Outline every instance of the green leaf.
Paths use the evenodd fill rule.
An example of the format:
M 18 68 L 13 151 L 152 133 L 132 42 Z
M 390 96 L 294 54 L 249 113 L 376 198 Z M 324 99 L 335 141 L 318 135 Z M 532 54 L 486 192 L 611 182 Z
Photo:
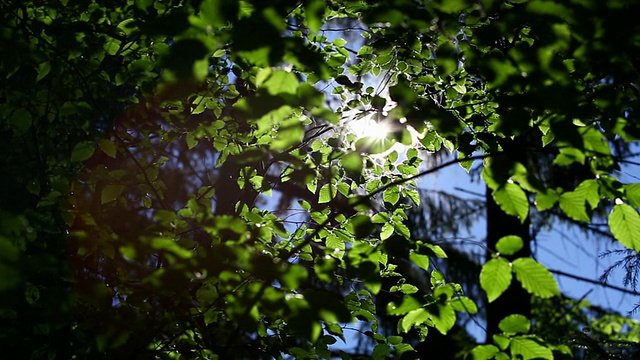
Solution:
M 574 148 L 561 148 L 558 155 L 553 162 L 553 164 L 562 166 L 566 166 L 570 165 L 575 162 L 583 165 L 586 158 L 584 154 L 581 150 Z
M 498 298 L 510 285 L 512 277 L 511 268 L 508 262 L 505 259 L 500 258 L 496 259 L 492 259 L 483 265 L 480 275 L 480 284 L 487 294 L 488 301 L 492 302 Z
M 408 295 L 403 297 L 402 303 L 400 305 L 396 305 L 394 302 L 390 302 L 387 306 L 387 313 L 390 315 L 403 315 L 420 308 L 422 305 L 420 301 L 413 296 Z
M 349 152 L 342 157 L 341 160 L 343 167 L 350 173 L 354 175 L 358 174 L 358 175 L 362 172 L 363 168 L 363 159 L 361 155 L 355 152 Z
M 502 335 L 497 334 L 493 334 L 492 338 L 495 344 L 497 344 L 500 349 L 505 350 L 509 346 L 510 342 L 510 338 Z
M 439 245 L 429 244 L 423 244 L 423 246 L 427 248 L 433 255 L 439 258 L 448 258 L 448 257 L 444 250 Z
M 447 305 L 437 304 L 437 306 L 430 306 L 428 309 L 430 316 L 429 318 L 433 321 L 434 325 L 439 332 L 444 335 L 454 326 L 456 319 L 456 315 L 453 307 L 448 304 Z
M 417 190 L 413 189 L 404 189 L 404 195 L 411 199 L 413 203 L 417 206 L 420 206 L 421 201 L 419 192 Z
M 536 208 L 540 211 L 544 211 L 549 209 L 553 207 L 560 197 L 555 190 L 551 189 L 545 189 L 546 191 L 537 193 L 535 202 Z
M 474 347 L 472 351 L 471 350 L 472 358 L 474 360 L 484 360 L 493 359 L 495 355 L 495 354 L 499 352 L 499 350 L 496 346 L 492 345 L 481 345 Z
M 600 187 L 598 181 L 592 179 L 588 179 L 580 183 L 580 185 L 573 191 L 576 193 L 581 194 L 592 209 L 596 208 L 600 201 L 600 195 L 599 191 Z
M 31 126 L 33 122 L 32 116 L 30 112 L 23 108 L 19 108 L 10 116 L 9 123 L 11 124 L 14 131 L 17 135 L 24 135 L 28 131 Z
M 99 146 L 102 151 L 106 154 L 112 158 L 116 158 L 117 153 L 116 148 L 114 142 L 106 139 L 104 139 L 99 142 Z
M 236 18 L 238 11 L 239 2 L 235 1 L 215 0 L 204 0 L 200 6 L 200 14 L 205 21 L 214 28 L 217 28 Z
M 513 235 L 509 235 L 499 239 L 496 245 L 496 250 L 502 254 L 507 255 L 512 255 L 519 251 L 523 246 L 523 241 L 521 237 Z
M 523 360 L 534 359 L 548 359 L 552 360 L 554 358 L 552 351 L 548 348 L 529 338 L 521 337 L 517 337 L 511 340 L 510 347 L 511 353 L 514 357 L 519 355 Z
M 12 240 L 4 237 L 5 236 L 0 236 L 0 262 L 13 262 L 17 260 L 20 254 L 20 249 L 16 246 Z M 11 220 L 3 219 L 3 225 L 7 227 L 7 223 Z
M 279 70 L 272 72 L 270 77 L 261 85 L 266 88 L 267 92 L 272 95 L 289 94 L 295 95 L 297 90 L 298 85 L 298 81 L 296 77 L 293 73 L 283 70 Z
M 381 343 L 383 344 L 377 344 L 374 348 L 373 352 L 372 353 L 372 359 L 375 360 L 382 360 L 387 359 L 387 357 L 391 352 L 391 348 L 389 344 Z
M 586 194 L 574 191 L 572 192 L 566 192 L 561 195 L 559 203 L 561 210 L 569 217 L 574 220 L 579 221 L 589 222 L 591 220 L 591 216 L 587 212 L 585 195 Z
M 332 323 L 328 322 L 324 324 L 327 332 L 332 335 L 337 336 L 344 342 L 346 342 L 342 328 L 339 323 Z
M 530 258 L 520 258 L 513 261 L 512 266 L 517 279 L 521 282 L 523 288 L 532 294 L 542 298 L 548 298 L 560 294 L 558 286 L 555 279 L 549 270 L 545 266 Z
M 158 237 L 152 239 L 150 244 L 152 248 L 160 250 L 164 250 L 169 251 L 180 257 L 185 258 L 190 258 L 194 255 L 189 251 L 179 246 L 176 241 L 170 238 L 162 237 Z
M 27 301 L 29 304 L 33 305 L 37 302 L 40 297 L 40 293 L 38 288 L 32 284 L 28 282 L 25 285 L 25 297 Z
M 424 323 L 429 320 L 430 316 L 426 309 L 422 308 L 417 309 L 413 310 L 406 314 L 401 320 L 399 324 L 399 331 L 407 333 L 411 328 Z
M 627 204 L 622 203 L 620 204 L 616 204 L 610 214 L 608 222 L 612 233 L 618 241 L 628 248 L 637 252 L 640 251 L 640 216 L 634 208 Z
M 188 132 L 186 135 L 186 140 L 188 149 L 192 149 L 193 148 L 198 144 L 198 140 L 193 132 Z
M 632 184 L 624 185 L 625 193 L 627 200 L 636 208 L 640 208 L 640 183 L 636 183 Z
M 402 293 L 407 294 L 407 295 L 416 293 L 418 290 L 419 289 L 415 286 L 410 284 L 404 284 L 400 286 L 400 290 Z
M 48 75 L 51 69 L 51 65 L 49 61 L 47 61 L 40 64 L 39 63 L 38 70 L 38 74 L 36 80 L 36 82 L 40 81 L 40 80 Z
M 345 246 L 345 242 L 336 236 L 335 235 L 331 235 L 326 238 L 326 252 L 330 255 L 339 259 L 343 256 L 346 248 Z
M 325 7 L 324 1 L 320 0 L 312 0 L 307 3 L 305 7 L 305 12 L 307 25 L 310 30 L 315 33 L 319 32 L 324 20 L 323 17 L 324 17 Z
M 70 157 L 71 162 L 80 162 L 88 160 L 93 154 L 95 149 L 94 143 L 89 141 L 84 141 L 76 144 L 71 154 L 71 159 Z
M 428 271 L 429 267 L 430 261 L 428 256 L 419 254 L 415 252 L 411 252 L 409 256 L 410 260 L 419 267 L 423 269 Z
M 395 222 L 393 225 L 394 229 L 397 234 L 402 236 L 408 239 L 411 237 L 409 228 L 404 224 L 400 222 Z
M 389 223 L 385 223 L 382 227 L 380 234 L 380 239 L 383 241 L 387 239 L 394 233 L 394 229 L 393 225 Z
M 499 326 L 500 330 L 506 333 L 513 334 L 525 334 L 529 332 L 531 325 L 530 321 L 525 316 L 518 314 L 513 314 L 506 317 L 500 321 Z
M 282 273 L 279 279 L 283 286 L 290 289 L 298 289 L 301 285 L 308 277 L 308 272 L 306 268 L 300 265 L 296 264 L 292 264 L 289 271 Z
M 341 47 L 345 46 L 347 43 L 347 41 L 345 39 L 341 38 L 337 38 L 332 41 L 332 42 L 334 46 Z
M 462 297 L 457 297 L 450 300 L 449 304 L 451 305 L 454 310 L 471 314 L 476 314 L 478 311 L 477 305 L 471 299 L 467 297 L 461 296 Z
M 602 132 L 594 127 L 588 127 L 582 135 L 584 141 L 585 149 L 593 152 L 601 156 L 611 156 L 611 149 L 608 141 Z
M 124 188 L 124 186 L 122 185 L 118 185 L 110 184 L 105 186 L 102 190 L 101 195 L 101 203 L 103 204 L 116 200 L 120 195 Z
M 336 187 L 331 184 L 324 184 L 321 188 L 319 194 L 319 198 L 318 202 L 319 204 L 326 203 L 330 202 L 336 195 Z
M 291 118 L 286 120 L 282 122 L 277 132 L 276 138 L 270 143 L 270 148 L 273 150 L 287 150 L 296 145 L 300 144 L 304 137 L 304 127 L 302 123 L 299 119 L 295 118 Z
M 525 221 L 529 211 L 529 204 L 526 193 L 522 189 L 521 187 L 513 183 L 508 182 L 493 192 L 493 198 L 505 213 L 519 218 L 521 222 Z
M 440 2 L 440 10 L 447 13 L 451 13 L 454 14 L 464 10 L 467 10 L 469 8 L 469 4 L 467 1 L 463 0 L 448 0 Z
M 135 260 L 137 252 L 136 248 L 132 245 L 127 245 L 119 248 L 119 251 L 123 256 L 124 257 L 129 260 Z
M 388 203 L 392 205 L 396 204 L 400 198 L 399 189 L 398 187 L 391 187 L 383 192 L 383 200 Z

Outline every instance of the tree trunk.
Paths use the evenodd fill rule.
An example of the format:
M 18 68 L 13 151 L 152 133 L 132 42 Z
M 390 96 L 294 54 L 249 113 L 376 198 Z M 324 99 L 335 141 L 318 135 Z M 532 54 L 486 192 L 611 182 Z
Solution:
M 491 189 L 487 188 L 486 193 L 487 215 L 487 247 L 486 260 L 490 260 L 496 252 L 496 245 L 499 239 L 508 235 L 515 235 L 521 237 L 523 241 L 523 248 L 515 254 L 510 256 L 500 255 L 511 261 L 518 258 L 531 256 L 531 238 L 529 217 L 523 223 L 516 217 L 506 214 L 494 200 Z M 530 318 L 531 310 L 531 296 L 516 279 L 514 275 L 510 286 L 500 297 L 487 305 L 487 342 L 492 342 L 492 336 L 502 332 L 499 328 L 499 322 L 508 315 L 515 314 L 520 314 Z M 527 164 L 526 157 L 526 141 L 521 138 L 516 138 L 506 146 L 503 145 L 505 155 L 509 160 Z

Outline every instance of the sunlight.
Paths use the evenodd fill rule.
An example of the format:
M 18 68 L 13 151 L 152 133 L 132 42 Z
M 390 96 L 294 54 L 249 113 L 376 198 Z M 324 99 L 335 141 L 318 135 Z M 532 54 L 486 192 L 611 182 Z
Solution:
M 385 138 L 391 130 L 390 126 L 382 122 L 377 122 L 370 118 L 361 118 L 363 119 L 351 120 L 348 124 L 349 130 L 359 138 L 363 138 L 367 137 L 371 138 L 375 140 L 381 140 Z

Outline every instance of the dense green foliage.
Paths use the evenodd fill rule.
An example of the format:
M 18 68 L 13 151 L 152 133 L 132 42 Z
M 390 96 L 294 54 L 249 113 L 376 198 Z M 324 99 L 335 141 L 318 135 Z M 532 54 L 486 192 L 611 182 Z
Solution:
M 584 354 L 583 347 L 611 350 L 591 343 L 637 343 L 640 339 L 637 322 L 612 314 L 592 313 L 587 304 L 564 299 L 550 271 L 530 256 L 530 239 L 520 233 L 507 233 L 488 246 L 488 259 L 477 273 L 482 294 L 468 294 L 433 264 L 446 262 L 448 249 L 418 235 L 409 215 L 422 201 L 415 181 L 453 165 L 478 170 L 500 212 L 522 226 L 554 216 L 580 225 L 604 218 L 609 226 L 599 232 L 617 239 L 634 259 L 640 247 L 640 185 L 620 183 L 619 175 L 639 137 L 640 25 L 633 16 L 640 12 L 638 1 L 508 1 L 320 0 L 298 1 L 218 0 L 28 1 L 6 0 L 0 6 L 0 134 L 1 138 L 0 267 L 0 340 L 6 353 L 22 354 L 21 358 L 302 358 L 357 357 L 330 345 L 345 340 L 345 328 L 363 326 L 362 336 L 371 340 L 367 355 L 375 359 L 418 357 L 414 348 L 423 338 L 457 331 L 456 321 L 483 310 L 477 305 L 496 302 L 516 285 L 534 306 L 531 314 L 515 311 L 496 321 L 487 343 L 463 350 L 473 359 L 550 358 Z M 359 136 L 353 129 L 358 121 L 385 124 L 387 136 Z M 566 335 L 582 326 L 592 326 L 594 336 L 567 340 Z M 449 160 L 423 163 L 431 153 L 450 154 Z

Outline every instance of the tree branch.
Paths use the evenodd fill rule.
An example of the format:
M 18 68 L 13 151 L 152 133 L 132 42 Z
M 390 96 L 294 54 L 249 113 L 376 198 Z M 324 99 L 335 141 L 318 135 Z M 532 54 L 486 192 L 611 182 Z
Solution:
M 619 291 L 623 293 L 638 296 L 640 295 L 640 292 L 638 292 L 621 287 L 592 279 L 564 272 L 559 270 L 549 269 L 550 272 L 554 274 L 571 278 L 577 280 L 589 283 L 603 287 Z

